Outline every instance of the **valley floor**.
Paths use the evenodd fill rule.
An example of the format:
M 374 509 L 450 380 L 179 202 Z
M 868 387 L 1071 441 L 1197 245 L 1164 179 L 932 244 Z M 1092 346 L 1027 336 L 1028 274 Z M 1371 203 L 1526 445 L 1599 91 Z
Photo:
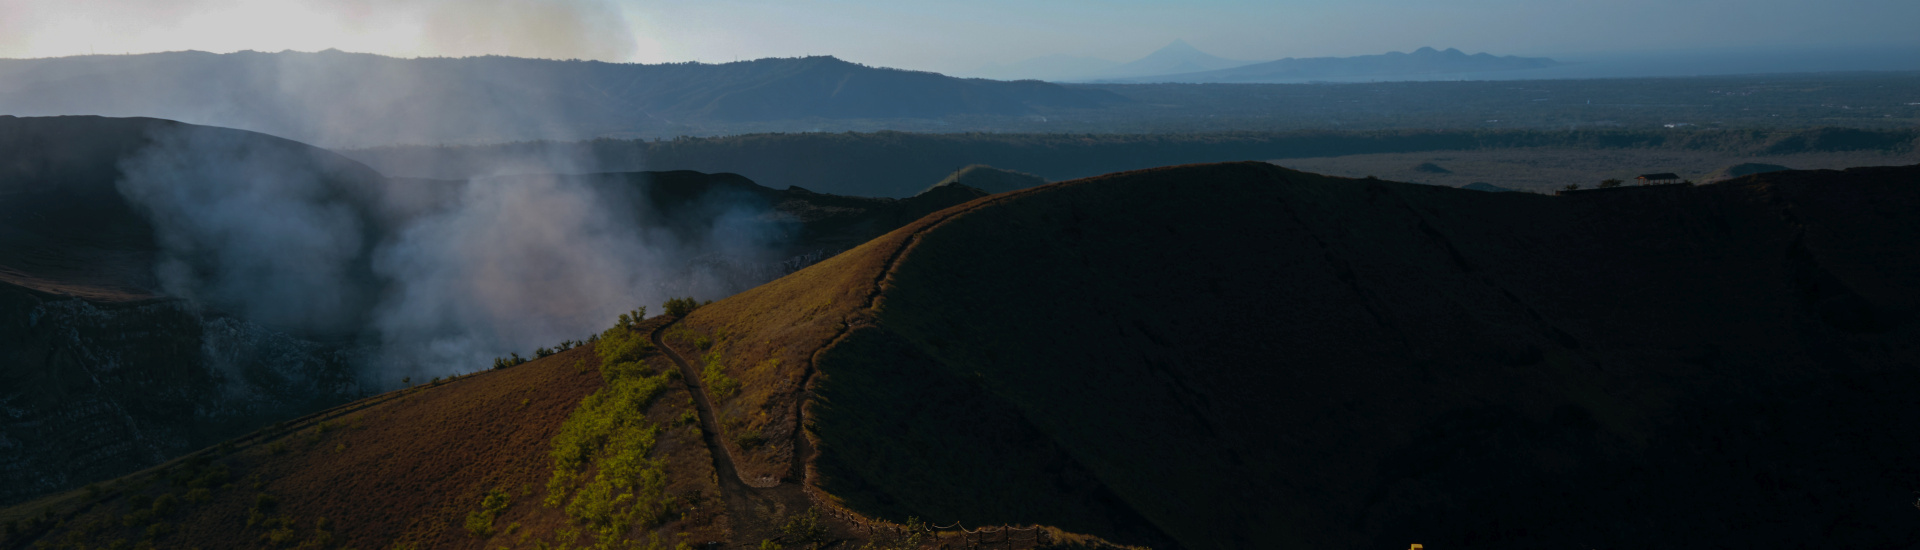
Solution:
M 1773 164 L 1800 170 L 1920 164 L 1920 152 L 1889 154 L 1874 152 L 1825 152 L 1762 156 L 1699 151 L 1640 149 L 1517 148 L 1479 151 L 1440 151 L 1351 155 L 1324 157 L 1279 159 L 1268 161 L 1287 168 L 1328 175 L 1347 177 L 1375 176 L 1383 179 L 1455 187 L 1481 182 L 1511 189 L 1548 193 L 1573 183 L 1589 189 L 1606 178 L 1616 178 L 1631 182 L 1639 174 L 1671 172 L 1698 182 L 1715 170 L 1741 163 Z M 1416 169 L 1426 162 L 1451 172 L 1441 173 Z

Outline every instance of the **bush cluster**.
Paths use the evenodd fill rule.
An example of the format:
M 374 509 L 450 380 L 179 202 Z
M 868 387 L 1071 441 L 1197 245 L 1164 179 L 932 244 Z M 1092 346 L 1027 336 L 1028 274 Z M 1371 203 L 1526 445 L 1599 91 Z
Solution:
M 740 389 L 741 384 L 726 374 L 721 353 L 717 350 L 709 352 L 702 357 L 703 367 L 701 377 L 704 384 L 715 399 L 731 396 Z
M 553 472 L 547 486 L 546 506 L 562 509 L 573 526 L 593 535 L 601 547 L 626 546 L 631 528 L 657 525 L 670 514 L 675 499 L 666 492 L 665 462 L 649 456 L 657 442 L 660 428 L 646 419 L 646 410 L 667 388 L 668 377 L 647 366 L 643 358 L 654 349 L 643 333 L 633 330 L 643 310 L 636 310 L 598 336 L 594 347 L 606 385 L 589 396 L 568 416 L 552 443 Z
M 494 522 L 498 517 L 511 503 L 512 497 L 505 489 L 495 488 L 486 492 L 481 501 L 480 509 L 468 514 L 465 520 L 465 528 L 476 538 L 488 538 L 492 536 L 494 529 Z
M 704 304 L 691 297 L 684 298 L 675 298 L 667 300 L 663 306 L 665 313 L 670 316 L 677 317 L 683 317 L 689 314 L 696 309 Z
M 510 353 L 508 357 L 496 357 L 491 368 L 497 370 L 517 366 L 528 362 L 529 360 L 520 356 L 516 353 Z

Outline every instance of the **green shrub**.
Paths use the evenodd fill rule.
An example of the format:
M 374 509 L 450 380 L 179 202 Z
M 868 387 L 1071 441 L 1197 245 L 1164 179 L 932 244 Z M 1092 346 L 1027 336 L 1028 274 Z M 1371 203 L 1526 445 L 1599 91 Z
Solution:
M 125 527 L 140 527 L 147 524 L 154 518 L 151 509 L 142 508 L 133 511 L 123 516 L 120 521 L 121 525 Z
M 602 373 L 608 384 L 586 398 L 564 422 L 551 447 L 554 465 L 545 505 L 563 508 L 571 524 L 594 534 L 602 546 L 623 546 L 626 532 L 633 527 L 655 525 L 669 514 L 673 498 L 666 493 L 665 463 L 648 456 L 657 442 L 659 428 L 646 420 L 646 408 L 666 390 L 666 376 L 643 374 L 636 361 L 604 362 L 605 357 L 623 358 L 618 350 L 622 339 L 596 345 L 603 357 Z M 623 330 L 606 332 L 609 338 L 639 338 Z
M 594 347 L 595 354 L 601 359 L 601 369 L 604 375 L 615 376 L 626 374 L 650 375 L 652 369 L 646 366 L 641 360 L 648 354 L 654 351 L 654 346 L 643 334 L 620 327 L 613 327 L 602 333 L 602 337 Z
M 752 430 L 739 433 L 735 435 L 734 440 L 737 446 L 744 450 L 749 450 L 757 447 L 767 441 L 764 437 L 758 430 Z
M 701 303 L 690 297 L 669 299 L 664 303 L 663 308 L 667 315 L 675 317 L 683 317 L 690 313 L 702 305 Z
M 191 489 L 210 489 L 225 484 L 231 475 L 229 468 L 225 465 L 217 465 L 200 471 L 198 475 L 184 485 Z
M 638 324 L 644 321 L 646 317 L 646 307 L 642 306 L 634 310 L 619 315 L 616 326 L 630 330 L 637 330 Z M 669 299 L 669 304 L 673 301 Z
M 798 544 L 816 547 L 829 541 L 827 528 L 820 520 L 819 511 L 815 508 L 810 507 L 805 513 L 796 515 L 790 518 L 780 527 L 781 539 L 790 544 Z
M 163 517 L 171 515 L 176 509 L 176 498 L 171 494 L 164 494 L 154 500 L 150 509 L 155 517 Z
M 253 506 L 249 511 L 248 527 L 259 525 L 269 525 L 272 521 L 270 514 L 277 508 L 278 502 L 277 498 L 270 494 L 262 493 L 257 495 Z
M 702 357 L 703 366 L 702 375 L 702 382 L 707 388 L 710 394 L 716 399 L 730 396 L 739 390 L 741 384 L 726 374 L 720 353 L 716 350 L 709 353 Z
M 916 550 L 931 536 L 924 531 L 926 524 L 917 517 L 910 517 L 905 527 L 905 534 L 901 535 L 890 532 L 880 532 L 871 540 L 861 546 L 861 550 Z
M 495 488 L 487 492 L 482 498 L 480 509 L 468 514 L 465 521 L 465 528 L 474 536 L 478 538 L 488 538 L 492 536 L 494 520 L 511 504 L 512 497 L 505 489 Z
M 146 528 L 144 537 L 148 540 L 153 540 L 172 533 L 173 529 L 171 525 L 164 523 L 154 523 Z
M 491 368 L 497 370 L 516 366 L 527 363 L 529 360 L 518 355 L 517 352 L 510 352 L 509 357 L 496 357 Z M 436 377 L 433 382 L 437 383 L 439 379 Z M 536 354 L 541 353 L 537 349 Z M 546 355 L 538 355 L 543 358 Z M 546 348 L 540 348 L 542 351 Z

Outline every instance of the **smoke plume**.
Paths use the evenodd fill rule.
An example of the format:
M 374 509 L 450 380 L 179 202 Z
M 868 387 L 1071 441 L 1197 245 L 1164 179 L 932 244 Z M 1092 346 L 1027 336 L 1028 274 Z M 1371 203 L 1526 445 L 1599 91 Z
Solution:
M 713 300 L 744 287 L 701 267 L 713 258 L 769 258 L 779 236 L 766 205 L 744 196 L 712 191 L 666 210 L 648 202 L 644 181 L 617 175 L 563 175 L 575 167 L 566 159 L 529 159 L 510 170 L 517 173 L 545 171 L 562 175 L 506 176 L 459 181 L 389 179 L 331 153 L 257 134 L 186 126 L 153 136 L 153 145 L 121 163 L 120 193 L 149 214 L 160 248 L 157 269 L 163 292 L 309 338 L 350 343 L 367 351 L 366 379 L 373 386 L 393 386 L 405 375 L 418 379 L 487 368 L 492 358 L 588 337 L 629 309 L 683 295 Z

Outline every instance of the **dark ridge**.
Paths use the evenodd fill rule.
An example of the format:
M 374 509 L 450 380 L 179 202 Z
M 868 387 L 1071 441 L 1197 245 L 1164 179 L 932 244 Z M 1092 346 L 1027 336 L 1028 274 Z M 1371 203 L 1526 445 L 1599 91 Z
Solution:
M 864 513 L 900 520 L 1054 524 L 1120 541 L 1189 548 L 1388 547 L 1416 541 L 1436 547 L 1813 546 L 1902 547 L 1920 539 L 1909 505 L 1920 411 L 1910 406 L 1920 352 L 1920 250 L 1920 166 L 1755 174 L 1716 185 L 1652 187 L 1558 197 L 1323 177 L 1256 163 L 1172 167 L 1110 175 L 985 197 L 924 219 L 816 268 L 702 308 L 683 322 L 709 335 L 728 372 L 756 388 L 719 405 L 722 410 L 786 410 L 795 398 L 809 401 L 805 423 L 784 414 L 725 429 L 806 436 L 817 443 L 808 480 Z M 779 446 L 744 467 L 779 472 L 798 457 Z M 810 393 L 763 381 L 794 380 L 809 365 L 819 373 Z M 878 281 L 872 308 L 844 305 Z

